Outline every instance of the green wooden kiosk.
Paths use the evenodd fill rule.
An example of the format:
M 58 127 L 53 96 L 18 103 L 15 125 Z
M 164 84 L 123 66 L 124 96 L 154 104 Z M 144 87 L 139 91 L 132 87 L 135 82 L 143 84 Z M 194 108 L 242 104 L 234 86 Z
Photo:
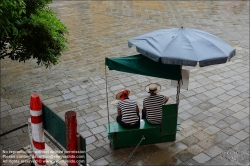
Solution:
M 133 146 L 137 145 L 142 139 L 141 144 L 150 144 L 162 142 L 175 141 L 176 139 L 176 133 L 179 129 L 178 126 L 179 124 L 177 119 L 178 117 L 178 108 L 180 87 L 181 73 L 181 65 L 167 65 L 160 62 L 156 62 L 140 54 L 130 56 L 115 58 L 105 58 L 105 64 L 110 70 L 114 70 L 131 73 L 162 78 L 174 80 L 178 80 L 177 95 L 177 99 L 175 104 L 168 104 L 162 106 L 163 113 L 162 118 L 162 125 L 157 125 L 149 124 L 146 120 L 142 119 L 140 122 L 140 127 L 131 129 L 126 129 L 119 125 L 117 122 L 108 122 L 107 126 L 108 137 L 110 141 L 110 145 L 115 149 L 124 147 Z M 109 121 L 109 109 L 108 111 L 108 121 Z M 106 90 L 107 88 L 107 78 L 106 80 Z M 108 104 L 108 97 L 107 99 L 107 106 Z

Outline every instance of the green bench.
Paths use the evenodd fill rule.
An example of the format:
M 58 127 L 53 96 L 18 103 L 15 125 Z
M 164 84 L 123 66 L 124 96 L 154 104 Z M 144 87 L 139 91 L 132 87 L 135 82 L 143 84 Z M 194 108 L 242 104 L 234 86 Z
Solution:
M 178 116 L 178 105 L 176 104 L 170 104 L 168 105 L 163 105 L 162 108 L 163 111 L 162 116 L 162 124 L 160 125 L 154 125 L 147 122 L 146 120 L 142 119 L 140 122 L 140 127 L 131 129 L 127 129 L 122 127 L 121 125 L 116 122 L 111 122 L 109 127 L 107 124 L 108 137 L 110 141 L 110 145 L 115 149 L 125 147 L 132 146 L 136 146 L 140 141 L 143 136 L 146 138 L 140 143 L 143 144 L 150 144 L 164 142 L 175 141 L 176 139 L 176 132 L 179 131 L 177 118 Z

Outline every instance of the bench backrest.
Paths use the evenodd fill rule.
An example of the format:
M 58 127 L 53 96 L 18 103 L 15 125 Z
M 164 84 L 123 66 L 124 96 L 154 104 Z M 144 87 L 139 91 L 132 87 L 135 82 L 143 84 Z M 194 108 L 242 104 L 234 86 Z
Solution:
M 66 149 L 66 127 L 65 123 L 55 112 L 45 105 L 43 103 L 42 107 L 43 115 L 43 128 L 62 146 Z M 86 146 L 85 137 L 84 139 L 81 135 L 80 138 L 81 143 L 80 147 L 81 151 L 86 151 Z M 83 166 L 86 166 L 87 162 L 86 161 L 86 153 L 84 153 L 83 155 L 82 153 L 83 158 L 80 159 Z
M 161 129 L 162 135 L 176 134 L 174 133 L 176 133 L 177 125 L 178 109 L 178 104 L 170 104 L 166 105 L 163 105 L 162 108 L 162 124 Z

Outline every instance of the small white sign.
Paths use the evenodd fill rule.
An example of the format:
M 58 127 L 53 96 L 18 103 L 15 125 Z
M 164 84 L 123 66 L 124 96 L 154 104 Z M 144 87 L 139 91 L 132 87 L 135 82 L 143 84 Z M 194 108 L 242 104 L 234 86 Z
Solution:
M 189 90 L 188 89 L 189 81 L 189 77 L 190 71 L 185 69 L 182 69 L 182 80 L 180 80 L 181 89 Z M 177 87 L 178 83 L 179 82 L 175 80 L 171 80 L 171 86 Z

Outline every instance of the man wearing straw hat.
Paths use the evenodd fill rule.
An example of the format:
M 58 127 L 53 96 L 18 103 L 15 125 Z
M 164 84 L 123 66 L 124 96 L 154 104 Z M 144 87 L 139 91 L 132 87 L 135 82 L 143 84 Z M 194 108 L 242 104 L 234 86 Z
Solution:
M 140 122 L 139 109 L 137 103 L 134 101 L 129 99 L 130 90 L 122 90 L 116 95 L 116 99 L 121 100 L 118 102 L 117 111 L 118 115 L 116 119 L 119 124 L 125 128 L 131 128 L 138 127 L 140 126 Z
M 143 102 L 142 119 L 146 119 L 149 123 L 154 124 L 161 124 L 162 120 L 162 105 L 168 102 L 169 98 L 169 97 L 157 94 L 161 89 L 161 87 L 159 84 L 155 83 L 152 83 L 146 86 L 146 90 L 149 94 L 150 92 L 150 96 L 146 97 Z

